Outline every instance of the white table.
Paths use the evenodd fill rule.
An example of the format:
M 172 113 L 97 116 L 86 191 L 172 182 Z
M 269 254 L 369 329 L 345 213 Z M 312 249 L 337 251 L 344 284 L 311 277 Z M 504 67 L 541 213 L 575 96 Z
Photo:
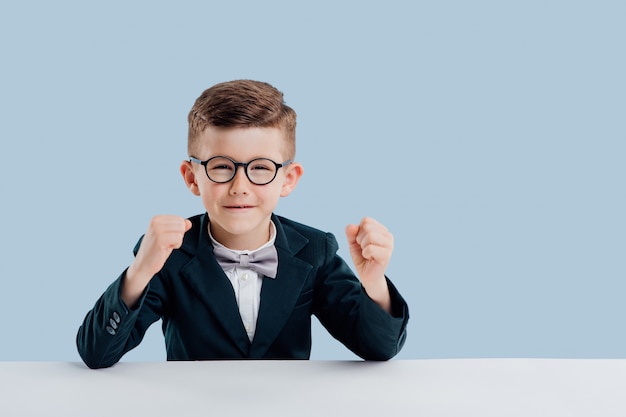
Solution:
M 559 417 L 591 416 L 595 417 L 626 416 L 626 360 L 510 359 L 457 359 L 453 360 L 394 360 L 386 362 L 332 361 L 225 361 L 203 362 L 122 362 L 109 369 L 90 370 L 81 363 L 47 362 L 0 362 L 0 416 L 151 416 L 274 416 L 307 417 L 352 416 L 455 416 L 492 416 Z

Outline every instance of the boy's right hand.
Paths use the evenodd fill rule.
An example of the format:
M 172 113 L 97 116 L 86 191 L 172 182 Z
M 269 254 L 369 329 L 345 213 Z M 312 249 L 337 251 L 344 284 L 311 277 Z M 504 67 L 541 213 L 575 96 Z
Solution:
M 153 276 L 161 270 L 174 249 L 178 249 L 182 245 L 184 234 L 193 226 L 189 220 L 179 216 L 171 215 L 159 215 L 152 218 L 140 245 L 139 249 L 134 261 L 128 269 L 122 287 L 122 298 L 128 307 L 132 307 L 141 295 Z

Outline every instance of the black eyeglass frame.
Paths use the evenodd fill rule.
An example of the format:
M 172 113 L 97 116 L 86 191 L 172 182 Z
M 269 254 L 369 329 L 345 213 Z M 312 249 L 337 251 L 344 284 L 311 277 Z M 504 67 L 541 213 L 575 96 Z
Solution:
M 252 184 L 259 185 L 267 185 L 274 181 L 280 168 L 285 167 L 294 162 L 294 160 L 288 160 L 282 163 L 278 163 L 268 158 L 256 158 L 246 163 L 236 161 L 229 157 L 218 155 L 203 161 L 192 156 L 189 157 L 189 161 L 192 162 L 197 163 L 203 166 L 208 179 L 214 183 L 223 184 L 232 181 L 235 177 L 239 166 L 243 167 L 245 175 Z M 211 178 L 208 173 L 207 166 L 210 161 L 217 158 L 223 158 L 229 160 L 234 164 L 234 168 L 232 177 L 225 181 L 217 181 Z M 257 183 L 251 179 L 248 173 L 248 166 L 258 160 L 268 161 L 274 164 L 276 168 L 274 175 L 269 181 L 262 183 Z

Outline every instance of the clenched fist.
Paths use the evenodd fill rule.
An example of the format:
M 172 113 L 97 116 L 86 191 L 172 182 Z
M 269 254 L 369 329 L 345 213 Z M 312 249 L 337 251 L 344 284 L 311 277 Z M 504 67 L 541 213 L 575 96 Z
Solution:
M 368 295 L 384 309 L 390 313 L 390 296 L 385 276 L 385 272 L 390 260 L 393 250 L 393 236 L 382 224 L 371 218 L 366 217 L 357 225 L 348 225 L 345 230 L 350 249 L 350 253 L 358 275 Z

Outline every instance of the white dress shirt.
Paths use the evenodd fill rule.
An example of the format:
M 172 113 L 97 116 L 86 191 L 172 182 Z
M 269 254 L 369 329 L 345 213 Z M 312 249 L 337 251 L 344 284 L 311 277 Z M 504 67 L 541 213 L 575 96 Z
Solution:
M 229 279 L 232 285 L 243 325 L 251 342 L 254 338 L 260 302 L 260 296 L 263 279 L 263 275 L 259 274 L 253 270 L 241 267 L 236 267 L 233 269 L 225 270 L 225 274 Z M 214 246 L 219 246 L 237 254 L 250 254 L 266 247 L 274 245 L 276 234 L 276 229 L 274 223 L 270 221 L 270 237 L 269 241 L 260 247 L 252 251 L 246 250 L 234 250 L 226 247 L 214 239 L 209 229 L 208 233 Z

